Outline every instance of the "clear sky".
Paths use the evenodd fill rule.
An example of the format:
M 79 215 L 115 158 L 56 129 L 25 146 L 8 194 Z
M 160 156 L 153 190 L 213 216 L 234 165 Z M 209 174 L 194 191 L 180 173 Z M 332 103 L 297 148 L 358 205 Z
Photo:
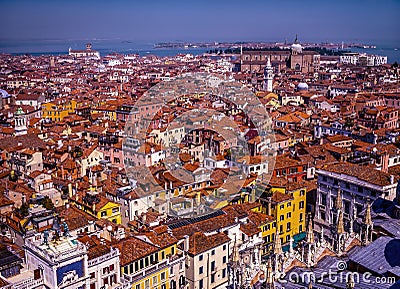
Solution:
M 50 0 L 21 1 L 17 0 L 0 0 L 0 41 L 43 39 L 120 39 L 138 42 L 183 41 L 283 41 L 293 41 L 296 33 L 301 41 L 357 41 L 400 44 L 400 0 L 314 0 L 279 0 L 274 1 L 264 0 L 232 0 L 228 1 L 188 0 L 171 1 L 131 0 L 64 1 Z

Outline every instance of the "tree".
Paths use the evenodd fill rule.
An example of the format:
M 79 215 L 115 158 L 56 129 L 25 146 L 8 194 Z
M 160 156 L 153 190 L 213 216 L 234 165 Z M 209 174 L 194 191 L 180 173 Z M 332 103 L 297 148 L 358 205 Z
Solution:
M 26 202 L 22 203 L 22 204 L 18 211 L 19 211 L 19 213 L 23 216 L 21 217 L 25 217 L 29 215 L 29 205 Z
M 54 209 L 54 205 L 51 199 L 47 196 L 45 196 L 42 202 L 42 206 L 48 210 L 50 210 Z

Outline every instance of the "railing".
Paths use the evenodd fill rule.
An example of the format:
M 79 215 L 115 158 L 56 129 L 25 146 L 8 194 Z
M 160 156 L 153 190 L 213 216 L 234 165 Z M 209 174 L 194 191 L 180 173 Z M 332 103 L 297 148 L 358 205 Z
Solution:
M 52 262 L 56 262 L 65 259 L 82 254 L 84 254 L 87 252 L 86 247 L 82 244 L 78 242 L 77 243 L 75 247 L 76 248 L 72 248 L 66 252 L 59 253 L 55 252 L 50 252 L 40 247 L 29 239 L 25 241 L 25 246 L 30 249 L 34 252 L 41 255 L 48 260 Z M 51 242 L 50 240 L 49 243 Z
M 35 288 L 40 285 L 42 285 L 44 284 L 44 280 L 43 279 L 39 279 L 35 280 L 32 278 L 25 280 L 12 284 L 12 288 L 15 289 L 26 289 Z
M 169 260 L 165 260 L 161 262 L 147 268 L 137 273 L 130 275 L 123 274 L 123 277 L 125 281 L 130 282 L 130 284 L 134 283 L 151 274 L 165 268 L 169 265 Z

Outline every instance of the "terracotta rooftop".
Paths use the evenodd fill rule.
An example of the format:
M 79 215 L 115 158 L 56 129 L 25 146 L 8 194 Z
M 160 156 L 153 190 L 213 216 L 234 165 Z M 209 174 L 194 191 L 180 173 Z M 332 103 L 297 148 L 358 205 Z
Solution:
M 156 246 L 146 242 L 134 236 L 126 238 L 113 245 L 113 247 L 118 248 L 121 253 L 120 258 L 120 265 L 123 266 L 130 264 L 133 262 L 158 251 L 159 250 Z
M 207 236 L 204 233 L 200 232 L 195 232 L 194 234 L 189 237 L 189 249 L 188 253 L 192 255 L 197 255 L 206 251 L 210 250 L 219 246 L 226 243 L 230 242 L 230 238 L 225 234 L 223 233 L 219 233 Z
M 380 186 L 387 186 L 391 184 L 391 174 L 383 172 L 375 169 L 375 167 L 371 165 L 363 166 L 350 163 L 343 162 L 336 164 L 325 166 L 320 169 L 330 172 L 352 176 L 357 178 L 360 180 L 364 181 Z M 394 182 L 398 182 L 400 178 L 397 176 L 394 177 Z
M 288 201 L 294 198 L 287 194 L 285 194 L 277 191 L 273 193 L 272 198 L 271 197 L 272 202 L 279 203 Z

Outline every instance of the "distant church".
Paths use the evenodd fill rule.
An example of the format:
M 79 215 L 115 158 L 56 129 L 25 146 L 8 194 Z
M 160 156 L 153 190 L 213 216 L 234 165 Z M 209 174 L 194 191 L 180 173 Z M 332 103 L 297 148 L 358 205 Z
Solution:
M 242 51 L 239 58 L 241 63 L 237 63 L 240 67 L 240 72 L 263 72 L 269 57 L 272 66 L 276 74 L 283 69 L 289 68 L 304 73 L 312 73 L 318 70 L 320 65 L 320 54 L 315 51 L 304 51 L 296 35 L 296 38 L 290 50 L 274 51 Z
M 69 55 L 74 57 L 77 58 L 87 58 L 96 59 L 100 59 L 100 53 L 97 51 L 92 49 L 92 47 L 91 43 L 87 43 L 86 46 L 86 50 L 71 50 L 73 49 L 69 48 Z

